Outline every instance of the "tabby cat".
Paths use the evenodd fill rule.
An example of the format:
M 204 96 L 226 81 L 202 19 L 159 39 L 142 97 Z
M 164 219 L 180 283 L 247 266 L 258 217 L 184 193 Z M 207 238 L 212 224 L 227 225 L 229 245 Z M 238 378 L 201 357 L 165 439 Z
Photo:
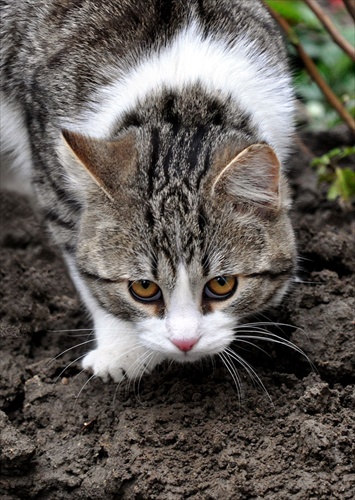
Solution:
M 105 380 L 138 377 L 165 359 L 188 362 L 226 352 L 233 341 L 238 322 L 280 301 L 294 274 L 296 256 L 294 238 L 288 215 L 290 197 L 281 164 L 286 160 L 293 131 L 293 96 L 282 38 L 268 12 L 259 0 L 6 0 L 2 3 L 1 101 L 2 143 L 15 154 L 15 164 L 31 179 L 38 206 L 55 241 L 63 253 L 72 278 L 93 318 L 97 346 L 83 358 L 83 367 Z

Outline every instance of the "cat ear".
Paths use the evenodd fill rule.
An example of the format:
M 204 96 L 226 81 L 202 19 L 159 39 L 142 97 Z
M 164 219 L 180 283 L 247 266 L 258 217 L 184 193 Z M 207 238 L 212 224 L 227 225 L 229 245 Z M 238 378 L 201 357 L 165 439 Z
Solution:
M 121 185 L 125 185 L 128 180 L 133 174 L 136 164 L 136 157 L 135 140 L 133 134 L 127 134 L 122 138 L 115 141 L 108 141 L 86 137 L 80 134 L 63 130 L 62 134 L 65 144 L 75 158 L 87 172 L 93 180 L 105 193 L 112 201 L 115 197 L 115 195 L 119 190 Z M 72 178 L 76 175 L 70 172 L 70 177 Z
M 212 188 L 212 194 L 221 191 L 230 195 L 233 199 L 238 200 L 264 208 L 277 209 L 280 205 L 280 163 L 273 149 L 269 146 L 265 144 L 254 144 L 243 150 L 225 167 L 219 173 L 213 183 Z

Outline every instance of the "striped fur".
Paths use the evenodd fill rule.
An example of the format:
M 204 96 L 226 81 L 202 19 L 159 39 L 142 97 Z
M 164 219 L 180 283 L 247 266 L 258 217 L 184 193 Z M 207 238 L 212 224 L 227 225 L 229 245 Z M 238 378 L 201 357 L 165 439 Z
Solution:
M 294 271 L 295 244 L 288 216 L 289 198 L 283 167 L 287 157 L 293 129 L 293 96 L 281 36 L 259 0 L 193 0 L 188 2 L 157 0 L 127 0 L 99 2 L 92 0 L 13 0 L 3 2 L 2 12 L 1 87 L 6 118 L 1 124 L 8 144 L 26 174 L 30 176 L 40 210 L 55 241 L 62 250 L 75 283 L 94 319 L 97 347 L 86 356 L 83 365 L 106 380 L 110 376 L 118 381 L 125 376 L 133 378 L 165 359 L 192 361 L 224 351 L 232 343 L 235 325 L 249 314 L 257 313 L 282 298 Z M 207 300 L 205 284 L 217 276 L 238 276 L 238 287 L 226 300 Z M 159 285 L 162 298 L 154 303 L 137 302 L 129 287 L 137 280 L 149 280 Z M 192 338 L 194 345 L 187 353 L 177 346 L 188 344 Z

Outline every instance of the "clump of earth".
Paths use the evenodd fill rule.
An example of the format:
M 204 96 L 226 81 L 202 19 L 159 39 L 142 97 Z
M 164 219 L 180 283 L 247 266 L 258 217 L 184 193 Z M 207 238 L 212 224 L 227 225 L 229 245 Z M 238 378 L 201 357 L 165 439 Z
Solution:
M 309 166 L 309 149 L 317 155 L 351 140 L 343 129 L 336 133 L 306 133 L 290 158 L 290 175 L 294 201 L 292 215 L 297 236 L 300 256 L 299 279 L 282 305 L 259 319 L 271 333 L 295 344 L 307 357 L 281 344 L 263 342 L 238 352 L 253 366 L 265 389 L 239 367 L 241 391 L 237 390 L 229 371 L 216 360 L 215 364 L 162 366 L 136 383 L 106 384 L 81 370 L 80 359 L 91 345 L 91 324 L 61 260 L 26 198 L 12 192 L 1 192 L 1 372 L 0 397 L 1 469 L 0 488 L 2 500 L 29 499 L 74 500 L 153 499 L 271 499 L 322 500 L 355 498 L 355 264 L 353 212 L 343 210 L 338 202 L 327 201 L 325 186 L 318 186 L 316 174 Z

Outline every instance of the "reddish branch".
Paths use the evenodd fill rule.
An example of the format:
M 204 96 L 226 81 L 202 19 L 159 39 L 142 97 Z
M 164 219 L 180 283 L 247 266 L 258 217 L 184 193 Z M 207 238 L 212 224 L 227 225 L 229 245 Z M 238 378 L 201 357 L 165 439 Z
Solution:
M 355 131 L 355 121 L 350 114 L 342 104 L 341 102 L 328 85 L 319 72 L 315 64 L 305 51 L 291 27 L 286 20 L 275 11 L 265 4 L 271 14 L 281 27 L 295 47 L 309 74 L 321 90 L 331 106 L 336 110 L 344 122 L 347 124 L 351 131 Z
M 329 17 L 325 14 L 320 6 L 316 0 L 303 0 L 314 13 L 316 15 L 335 42 L 338 45 L 345 51 L 354 62 L 355 60 L 355 48 L 340 34 L 335 26 Z

